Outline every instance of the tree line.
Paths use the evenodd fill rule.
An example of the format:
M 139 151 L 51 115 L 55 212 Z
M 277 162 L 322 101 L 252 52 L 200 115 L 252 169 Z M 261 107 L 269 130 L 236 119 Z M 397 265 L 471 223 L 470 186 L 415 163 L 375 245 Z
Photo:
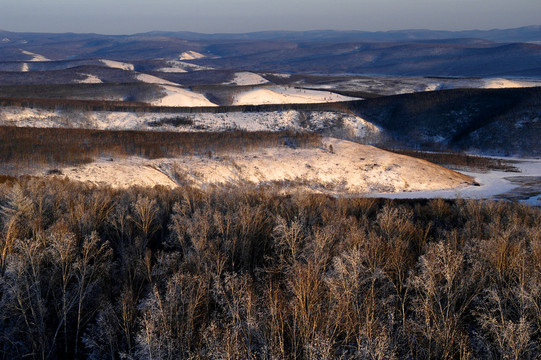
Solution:
M 26 98 L 0 97 L 0 106 L 11 106 L 52 110 L 106 111 L 122 112 L 159 113 L 217 113 L 240 112 L 262 112 L 294 110 L 311 111 L 339 111 L 350 106 L 349 102 L 318 103 L 302 104 L 283 104 L 249 105 L 209 106 L 186 107 L 168 106 L 153 106 L 143 102 L 127 101 L 95 100 L 59 99 L 37 98 Z
M 28 169 L 82 164 L 90 162 L 101 156 L 138 156 L 149 158 L 172 157 L 185 155 L 201 155 L 210 153 L 240 152 L 254 150 L 267 147 L 285 146 L 293 146 L 306 148 L 319 146 L 321 142 L 320 135 L 304 132 L 285 131 L 277 132 L 266 131 L 252 132 L 237 130 L 222 132 L 170 132 L 148 131 L 95 130 L 85 129 L 43 128 L 0 126 L 0 165 L 6 167 L 4 173 L 15 175 L 23 173 Z M 190 121 L 180 118 L 165 121 L 179 122 Z

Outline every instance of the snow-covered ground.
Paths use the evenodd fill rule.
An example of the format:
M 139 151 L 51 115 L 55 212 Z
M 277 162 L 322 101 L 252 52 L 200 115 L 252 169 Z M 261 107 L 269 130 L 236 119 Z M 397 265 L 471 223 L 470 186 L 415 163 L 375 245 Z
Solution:
M 202 54 L 195 51 L 186 51 L 179 55 L 179 60 L 192 60 L 199 59 L 207 57 L 206 56 Z
M 163 87 L 166 93 L 164 97 L 151 102 L 152 105 L 157 106 L 175 106 L 182 107 L 217 106 L 217 105 L 209 101 L 204 95 L 191 91 L 174 86 L 165 85 L 161 87 Z
M 100 61 L 105 65 L 111 68 L 115 68 L 128 71 L 134 71 L 134 65 L 132 64 L 121 62 L 111 60 L 101 59 Z
M 76 80 L 74 81 L 78 83 L 95 84 L 102 83 L 102 80 L 96 76 L 91 74 L 81 74 L 87 77 L 86 78 L 86 79 L 80 80 Z
M 523 81 L 513 80 L 501 78 L 491 78 L 484 80 L 484 88 L 490 89 L 507 88 L 516 88 L 531 87 L 540 86 L 541 83 L 537 82 L 527 81 Z
M 541 79 L 501 78 L 431 78 L 411 77 L 375 76 L 373 77 L 354 77 L 346 80 L 336 81 L 331 81 L 327 84 L 303 84 L 304 87 L 318 89 L 327 89 L 332 88 L 336 90 L 355 91 L 363 91 L 383 95 L 390 95 L 401 94 L 425 91 L 431 91 L 447 89 L 468 88 L 502 88 L 525 87 L 541 86 Z
M 20 50 L 23 54 L 28 55 L 34 57 L 28 61 L 36 62 L 43 61 L 49 61 L 51 60 L 47 58 L 42 55 L 38 54 L 23 50 Z
M 238 72 L 237 74 L 236 72 L 234 79 L 231 81 L 224 84 L 230 85 L 228 84 L 235 85 L 243 86 L 252 85 L 259 85 L 267 83 L 269 83 L 269 81 L 258 74 L 257 74 L 250 72 Z
M 117 159 L 110 161 L 101 160 L 77 168 L 69 167 L 60 170 L 63 174 L 71 179 L 121 187 L 133 185 L 151 185 L 161 184 L 172 187 L 172 181 L 187 182 L 203 188 L 215 184 L 242 184 L 247 182 L 257 184 L 279 184 L 286 190 L 300 189 L 331 194 L 357 194 L 375 191 L 408 191 L 426 189 L 436 189 L 463 186 L 473 181 L 468 177 L 425 161 L 385 151 L 369 146 L 332 138 L 324 138 L 322 148 L 296 149 L 284 146 L 251 150 L 241 153 L 218 154 L 212 157 L 204 156 L 186 156 L 177 158 L 148 160 L 139 158 Z M 333 151 L 329 150 L 332 145 Z
M 77 181 L 90 182 L 96 185 L 108 185 L 117 188 L 125 188 L 131 186 L 145 186 L 152 187 L 158 185 L 174 188 L 177 184 L 173 180 L 154 166 L 151 161 L 137 157 L 133 157 L 128 159 L 115 159 L 113 162 L 111 158 L 104 158 L 88 164 L 77 167 L 70 167 L 62 169 L 63 174 L 70 179 Z
M 164 68 L 160 68 L 156 71 L 162 72 L 169 73 L 185 73 L 188 71 L 181 67 L 165 67 Z
M 378 127 L 357 116 L 329 111 L 315 111 L 307 113 L 294 110 L 261 112 L 197 113 L 192 114 L 176 113 L 167 114 L 151 113 L 117 112 L 97 111 L 93 112 L 50 110 L 10 107 L 2 107 L 0 111 L 0 125 L 11 126 L 56 127 L 64 127 L 98 129 L 151 130 L 174 131 L 221 131 L 233 129 L 242 129 L 248 131 L 277 131 L 287 129 L 299 130 L 322 131 L 331 127 L 337 128 L 346 135 L 359 138 L 369 143 L 376 142 L 383 134 Z M 197 97 L 198 94 L 172 86 L 164 86 L 170 94 L 161 99 L 160 105 L 169 106 L 176 104 L 207 104 L 203 106 L 213 106 L 208 100 Z M 193 121 L 193 125 L 176 127 L 170 125 L 156 126 L 156 122 L 166 119 L 180 117 L 189 117 Z
M 154 84 L 169 85 L 178 86 L 179 84 L 174 83 L 170 81 L 151 75 L 142 73 L 138 73 L 136 76 L 136 79 L 142 82 Z
M 209 67 L 202 66 L 195 64 L 188 63 L 183 61 L 170 60 L 166 62 L 167 67 L 162 68 L 157 71 L 168 72 L 176 72 L 180 73 L 190 71 L 192 71 L 213 70 L 213 68 Z
M 282 78 L 290 78 L 291 76 L 291 74 L 283 73 L 269 73 L 266 75 L 270 75 Z
M 517 176 L 541 177 L 541 159 L 523 159 L 505 158 L 505 160 L 515 160 L 517 164 L 512 164 L 519 169 L 520 173 L 505 172 L 501 171 L 491 171 L 484 173 L 460 171 L 462 174 L 470 176 L 475 179 L 480 186 L 469 186 L 462 188 L 450 190 L 426 191 L 402 193 L 373 193 L 368 196 L 374 197 L 397 198 L 446 198 L 453 199 L 457 198 L 474 199 L 495 199 L 502 198 L 502 195 L 509 194 L 520 186 L 508 179 Z M 528 203 L 541 206 L 541 190 L 540 188 L 538 194 L 529 198 Z
M 234 98 L 233 105 L 252 105 L 275 104 L 291 104 L 314 103 L 337 102 L 344 101 L 359 100 L 359 98 L 353 98 L 326 91 L 310 90 L 296 88 L 277 86 L 266 87 L 239 93 Z

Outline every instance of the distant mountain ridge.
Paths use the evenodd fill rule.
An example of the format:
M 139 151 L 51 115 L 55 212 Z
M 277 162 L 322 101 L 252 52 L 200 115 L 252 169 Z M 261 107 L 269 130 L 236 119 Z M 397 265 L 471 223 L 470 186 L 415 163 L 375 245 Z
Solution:
M 320 30 L 312 31 L 271 31 L 240 34 L 204 34 L 189 32 L 152 32 L 130 35 L 17 33 L 0 31 L 0 63 L 13 62 L 31 62 L 41 58 L 66 61 L 78 61 L 86 59 L 106 59 L 122 61 L 135 61 L 160 59 L 188 61 L 193 64 L 221 70 L 250 70 L 318 74 L 371 74 L 375 75 L 485 77 L 505 76 L 526 77 L 541 77 L 541 26 L 530 26 L 515 29 L 456 31 L 408 30 L 377 32 Z M 182 54 L 194 52 L 202 56 L 186 59 Z
M 381 31 L 349 31 L 327 30 L 295 31 L 267 31 L 244 33 L 228 33 L 207 34 L 191 32 L 164 32 L 156 31 L 138 35 L 149 35 L 172 36 L 190 40 L 270 40 L 293 41 L 388 41 L 392 42 L 399 41 L 434 40 L 469 38 L 480 39 L 497 42 L 541 42 L 541 25 L 533 25 L 523 27 L 507 29 L 477 30 L 449 31 L 421 29 L 416 29 Z
M 504 29 L 448 31 L 444 30 L 414 29 L 380 31 L 367 31 L 353 30 L 349 31 L 335 30 L 283 31 L 265 31 L 242 33 L 217 33 L 211 34 L 186 31 L 155 31 L 125 35 L 104 35 L 96 33 L 45 33 L 23 32 L 12 32 L 0 29 L 0 42 L 3 38 L 11 36 L 17 39 L 21 37 L 39 37 L 43 39 L 58 40 L 65 38 L 75 39 L 96 38 L 134 38 L 147 36 L 154 37 L 158 36 L 173 37 L 194 41 L 213 40 L 270 40 L 293 41 L 387 41 L 391 42 L 402 41 L 460 39 L 468 38 L 475 39 L 480 39 L 497 42 L 541 42 L 541 25 L 532 25 L 523 27 Z

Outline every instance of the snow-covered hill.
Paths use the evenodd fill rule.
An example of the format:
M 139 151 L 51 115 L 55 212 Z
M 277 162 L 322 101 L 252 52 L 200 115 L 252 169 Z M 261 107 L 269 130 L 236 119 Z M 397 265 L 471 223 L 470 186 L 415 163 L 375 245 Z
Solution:
M 541 85 L 539 81 L 514 80 L 502 78 L 489 78 L 483 81 L 485 81 L 484 88 L 490 89 L 513 88 L 533 87 Z
M 137 73 L 135 76 L 136 79 L 141 82 L 153 84 L 168 85 L 178 86 L 180 84 L 177 84 L 167 80 L 151 75 L 142 73 Z
M 111 68 L 114 68 L 129 71 L 134 71 L 134 65 L 132 64 L 110 60 L 109 60 L 104 59 L 100 60 L 103 64 Z
M 24 54 L 33 57 L 27 61 L 29 61 L 36 62 L 45 61 L 49 61 L 51 60 L 42 55 L 27 51 L 23 50 L 19 50 Z
M 344 101 L 359 100 L 359 98 L 354 98 L 341 95 L 327 91 L 310 90 L 297 88 L 275 86 L 273 87 L 266 87 L 239 93 L 234 98 L 233 105 L 252 105 L 275 104 L 293 104 L 314 103 L 337 102 Z
M 76 83 L 91 84 L 97 84 L 102 83 L 102 80 L 98 77 L 94 75 L 90 74 L 81 74 L 87 77 L 86 78 L 82 80 L 75 80 Z
M 266 148 L 245 153 L 232 153 L 215 156 L 187 156 L 178 158 L 147 160 L 140 158 L 118 159 L 111 161 L 102 160 L 75 168 L 67 167 L 61 170 L 64 175 L 71 179 L 121 187 L 136 185 L 151 186 L 155 185 L 174 186 L 179 183 L 188 183 L 202 188 L 212 185 L 241 185 L 248 182 L 257 185 L 278 185 L 289 191 L 298 189 L 333 194 L 360 194 L 376 191 L 396 192 L 401 191 L 412 191 L 462 187 L 474 183 L 471 178 L 425 161 L 384 151 L 373 147 L 331 138 L 324 138 L 322 148 L 296 149 L 284 146 L 273 148 Z
M 259 85 L 267 83 L 269 83 L 269 81 L 261 76 L 255 73 L 249 72 L 238 72 L 240 73 L 235 73 L 235 75 L 234 79 L 224 84 L 238 85 L 241 86 L 255 85 Z
M 161 87 L 165 90 L 166 94 L 165 96 L 156 100 L 151 103 L 151 105 L 158 106 L 166 106 L 189 107 L 198 107 L 217 106 L 217 105 L 208 100 L 204 95 L 197 93 L 175 86 L 164 85 Z
M 180 54 L 179 59 L 180 60 L 192 60 L 205 58 L 206 56 L 202 54 L 195 51 L 187 51 Z
M 374 143 L 381 139 L 384 135 L 381 129 L 360 117 L 350 114 L 326 111 L 314 111 L 310 112 L 291 110 L 284 111 L 209 113 L 195 113 L 191 114 L 175 113 L 170 114 L 96 111 L 95 112 L 50 110 L 10 107 L 2 107 L 0 111 L 0 125 L 9 126 L 84 128 L 93 129 L 183 131 L 221 131 L 233 129 L 240 129 L 248 131 L 277 131 L 287 129 L 337 133 L 350 138 L 357 138 L 369 143 Z M 179 88 L 165 86 L 171 89 L 171 93 L 162 99 L 162 104 L 182 102 L 205 103 L 204 99 L 193 97 L 195 93 L 189 92 Z M 173 126 L 166 120 L 180 118 L 187 118 L 192 125 Z

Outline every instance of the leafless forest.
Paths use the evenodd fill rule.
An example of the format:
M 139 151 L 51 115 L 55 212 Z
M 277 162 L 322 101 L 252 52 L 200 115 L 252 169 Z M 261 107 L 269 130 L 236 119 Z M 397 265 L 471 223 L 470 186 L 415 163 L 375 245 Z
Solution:
M 541 210 L 512 202 L 421 200 L 403 201 L 335 198 L 309 194 L 281 195 L 271 189 L 220 189 L 204 192 L 184 186 L 175 190 L 140 188 L 117 190 L 61 180 L 24 177 L 17 180 L 3 177 L 0 187 L 0 358 L 5 359 L 25 358 L 36 359 L 332 359 L 532 359 L 541 357 Z
M 451 169 L 468 171 L 475 170 L 485 171 L 496 170 L 511 172 L 519 172 L 518 168 L 514 166 L 512 160 L 505 160 L 467 154 L 459 152 L 431 152 L 407 149 L 387 147 L 386 149 L 393 152 L 409 156 L 423 159 L 446 167 Z
M 147 158 L 171 157 L 182 155 L 197 155 L 228 152 L 246 151 L 268 147 L 287 145 L 295 147 L 315 147 L 321 145 L 321 137 L 317 134 L 305 132 L 284 131 L 280 132 L 251 132 L 241 131 L 211 132 L 175 132 L 90 130 L 86 129 L 40 128 L 7 126 L 0 128 L 0 154 L 2 154 L 1 165 L 5 167 L 4 174 L 19 175 L 29 169 L 88 163 L 101 156 L 141 156 Z

